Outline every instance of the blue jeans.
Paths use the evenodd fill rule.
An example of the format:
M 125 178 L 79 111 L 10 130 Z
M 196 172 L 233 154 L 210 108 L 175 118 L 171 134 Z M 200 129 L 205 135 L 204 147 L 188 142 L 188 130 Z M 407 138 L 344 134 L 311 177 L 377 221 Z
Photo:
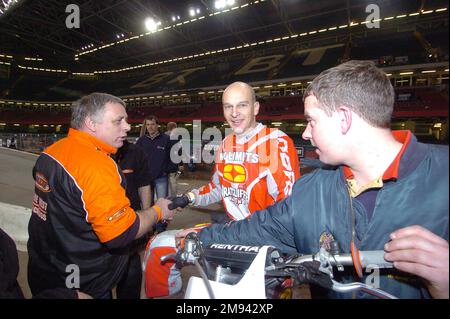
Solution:
M 156 199 L 168 197 L 168 176 L 162 176 L 152 181 L 151 186 L 151 190 L 152 202 L 154 199 L 156 193 Z
M 163 198 L 168 196 L 168 176 L 166 175 L 167 176 L 160 177 L 152 181 L 151 186 L 151 193 L 152 205 L 154 204 L 155 200 L 154 198 L 156 193 L 156 200 L 160 198 Z M 164 221 L 160 221 L 153 227 L 154 231 L 158 233 L 163 231 L 167 228 L 168 224 L 167 222 L 163 220 Z

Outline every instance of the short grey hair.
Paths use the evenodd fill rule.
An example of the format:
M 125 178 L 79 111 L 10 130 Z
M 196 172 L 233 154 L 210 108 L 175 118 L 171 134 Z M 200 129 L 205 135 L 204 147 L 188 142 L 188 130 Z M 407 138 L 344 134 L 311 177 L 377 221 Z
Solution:
M 326 70 L 317 76 L 307 88 L 304 95 L 304 99 L 312 94 L 317 99 L 321 108 L 329 115 L 333 112 L 337 111 L 338 107 L 343 105 L 349 107 L 354 112 L 368 123 L 375 127 L 388 128 L 390 127 L 395 98 L 395 92 L 389 79 L 383 71 L 376 67 L 372 61 L 366 61 L 352 60 Z
M 71 110 L 72 113 L 71 118 L 71 128 L 79 129 L 83 127 L 85 119 L 89 117 L 99 122 L 103 114 L 105 105 L 108 103 L 115 103 L 120 104 L 125 107 L 126 106 L 123 100 L 115 96 L 105 93 L 100 93 L 97 92 L 84 96 L 78 100 L 72 103 Z

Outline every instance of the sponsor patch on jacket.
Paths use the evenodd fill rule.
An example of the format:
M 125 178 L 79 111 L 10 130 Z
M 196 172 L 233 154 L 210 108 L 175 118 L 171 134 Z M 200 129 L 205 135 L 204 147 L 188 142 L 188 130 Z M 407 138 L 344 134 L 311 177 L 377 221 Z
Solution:
M 116 212 L 110 216 L 108 217 L 108 221 L 111 221 L 117 219 L 119 217 L 126 211 L 127 207 L 125 207 L 120 210 Z
M 35 185 L 37 188 L 43 192 L 51 192 L 51 189 L 49 185 L 47 180 L 42 173 L 38 172 L 37 172 L 35 176 Z
M 334 236 L 330 233 L 331 232 L 325 231 L 321 233 L 319 240 L 319 245 L 320 247 L 326 249 L 324 250 L 330 251 L 331 247 L 331 242 L 334 241 Z
M 45 201 L 35 193 L 33 197 L 33 203 L 32 212 L 34 213 L 40 218 L 44 221 L 48 220 L 47 219 L 47 209 L 48 205 L 46 201 Z

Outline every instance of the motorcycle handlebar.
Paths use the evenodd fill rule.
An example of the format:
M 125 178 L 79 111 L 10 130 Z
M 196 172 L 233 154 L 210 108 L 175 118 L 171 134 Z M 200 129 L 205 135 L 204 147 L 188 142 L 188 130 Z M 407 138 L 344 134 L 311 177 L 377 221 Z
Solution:
M 381 250 L 376 250 L 372 251 L 359 251 L 359 261 L 362 268 L 366 268 L 370 267 L 377 268 L 393 268 L 393 264 L 390 262 L 385 260 L 384 257 L 385 252 Z M 333 266 L 354 266 L 354 260 L 351 253 L 347 254 L 342 254 L 332 255 L 326 260 Z M 309 261 L 317 260 L 320 261 L 320 253 L 314 255 L 303 255 L 295 258 L 290 262 L 293 264 L 300 264 Z
M 385 260 L 384 257 L 385 252 L 381 250 L 378 250 L 374 251 L 360 251 L 360 256 L 361 264 L 363 268 L 367 268 L 373 266 L 380 268 L 393 268 L 393 263 Z

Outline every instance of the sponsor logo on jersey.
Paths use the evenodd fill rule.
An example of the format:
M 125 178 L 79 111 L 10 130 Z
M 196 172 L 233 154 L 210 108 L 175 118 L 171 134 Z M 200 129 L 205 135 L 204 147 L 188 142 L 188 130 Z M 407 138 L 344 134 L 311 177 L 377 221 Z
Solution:
M 249 152 L 222 152 L 224 153 L 220 153 L 220 159 L 221 161 L 232 162 L 240 162 L 245 163 L 243 162 L 254 163 L 258 163 L 259 161 L 259 155 L 255 153 Z
M 223 177 L 228 181 L 234 183 L 244 183 L 247 179 L 247 174 L 246 170 L 244 166 L 239 164 L 225 164 L 223 170 Z
M 225 199 L 229 200 L 236 205 L 238 205 L 242 204 L 247 205 L 248 201 L 248 194 L 246 190 L 237 188 L 229 187 L 222 187 L 222 197 L 225 201 Z

